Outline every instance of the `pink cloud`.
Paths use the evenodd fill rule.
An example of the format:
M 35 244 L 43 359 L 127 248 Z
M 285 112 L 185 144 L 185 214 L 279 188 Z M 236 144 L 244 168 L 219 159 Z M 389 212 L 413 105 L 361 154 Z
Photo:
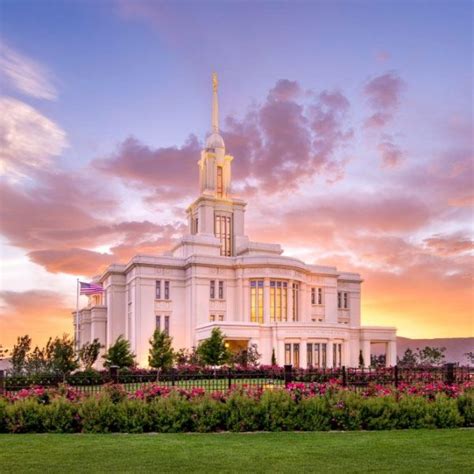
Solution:
M 378 150 L 380 153 L 382 158 L 382 162 L 384 167 L 392 168 L 396 167 L 402 163 L 404 157 L 403 153 L 397 145 L 387 140 L 382 142 L 378 146 Z

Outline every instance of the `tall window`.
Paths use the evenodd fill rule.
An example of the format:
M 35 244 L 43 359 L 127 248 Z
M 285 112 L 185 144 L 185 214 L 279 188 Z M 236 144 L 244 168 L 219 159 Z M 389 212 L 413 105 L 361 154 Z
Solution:
M 349 307 L 349 300 L 348 296 L 349 296 L 347 292 L 338 292 L 338 309 L 348 309 Z
M 197 234 L 198 232 L 198 223 L 199 221 L 197 217 L 193 217 L 191 221 L 191 227 L 192 225 L 191 232 L 193 234 Z
M 161 317 L 160 315 L 156 315 L 155 318 L 155 329 L 161 331 Z
M 170 316 L 165 316 L 164 319 L 164 330 L 165 334 L 169 336 L 170 330 Z
M 224 299 L 224 281 L 219 281 L 218 284 L 218 298 L 220 299 Z
M 264 292 L 263 294 L 264 280 L 250 280 L 250 289 L 251 311 L 250 318 L 251 322 L 263 323 L 264 318 L 263 314 L 264 306 Z
M 292 286 L 293 305 L 292 312 L 292 320 L 294 321 L 298 321 L 299 303 L 299 284 L 297 283 L 293 283 Z
M 270 320 L 273 322 L 287 322 L 287 282 L 279 281 L 270 281 Z
M 293 343 L 293 363 L 294 367 L 299 367 L 300 365 L 300 345 L 299 343 L 295 343 L 294 345 Z
M 333 346 L 333 367 L 336 368 L 340 368 L 342 365 L 342 343 L 334 343 Z
M 164 284 L 164 298 L 165 300 L 169 300 L 170 298 L 170 281 L 165 281 Z
M 285 365 L 287 365 L 291 364 L 291 344 L 287 343 L 285 345 Z
M 220 314 L 222 315 L 218 315 L 218 321 L 224 321 L 224 315 Z
M 321 366 L 322 368 L 326 368 L 327 366 L 327 345 L 326 343 L 322 343 L 321 346 Z
M 316 304 L 316 288 L 311 288 L 311 304 L 314 305 Z
M 307 343 L 307 365 L 308 367 L 312 367 L 313 365 L 313 344 L 311 343 Z
M 232 256 L 232 221 L 230 216 L 217 214 L 215 216 L 215 236 L 218 237 L 221 243 L 221 250 L 220 254 L 223 256 Z
M 161 299 L 161 281 L 159 280 L 156 281 L 155 290 L 155 298 L 157 299 Z
M 218 197 L 222 197 L 223 195 L 223 170 L 222 166 L 217 166 L 217 195 Z
M 210 283 L 210 299 L 215 299 L 215 280 L 211 280 Z
M 323 303 L 323 290 L 322 288 L 318 288 L 318 296 L 317 303 L 318 305 L 322 305 Z
M 290 344 L 292 343 L 285 343 L 285 363 L 286 365 L 291 364 L 295 367 L 299 367 L 300 365 L 300 344 L 298 343 Z
M 213 314 L 211 314 L 209 318 L 210 322 L 214 322 L 215 320 L 215 315 Z

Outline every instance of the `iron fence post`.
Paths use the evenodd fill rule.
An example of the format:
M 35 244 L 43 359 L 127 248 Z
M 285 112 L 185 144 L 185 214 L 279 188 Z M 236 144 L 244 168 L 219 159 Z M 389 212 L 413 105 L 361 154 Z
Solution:
M 0 395 L 3 395 L 5 392 L 5 387 L 6 383 L 5 376 L 5 372 L 4 370 L 0 370 Z
M 454 370 L 455 364 L 453 363 L 447 363 L 445 367 L 446 367 L 445 379 L 445 383 L 449 385 L 453 385 L 455 381 Z
M 117 366 L 110 366 L 110 370 L 109 370 L 112 381 L 114 384 L 118 384 L 119 382 L 118 375 L 118 371 L 119 367 Z
M 346 387 L 347 385 L 347 378 L 346 367 L 344 366 L 342 366 L 342 383 L 343 387 Z
M 293 379 L 292 375 L 292 365 L 284 365 L 284 379 L 285 387 L 286 387 L 291 383 Z

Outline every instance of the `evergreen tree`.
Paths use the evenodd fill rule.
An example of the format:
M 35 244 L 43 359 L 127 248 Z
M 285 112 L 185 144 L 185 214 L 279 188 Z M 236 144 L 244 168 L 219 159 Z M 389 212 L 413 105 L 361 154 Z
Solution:
M 149 340 L 150 346 L 148 361 L 150 366 L 159 370 L 167 369 L 172 367 L 175 356 L 172 346 L 172 338 L 163 331 L 156 329 L 153 334 L 152 338 Z
M 272 347 L 271 363 L 272 366 L 276 366 L 277 364 L 275 353 L 275 349 L 273 348 Z
M 361 349 L 359 352 L 359 368 L 364 368 L 365 364 L 363 355 L 363 351 Z
M 135 355 L 131 350 L 130 346 L 130 342 L 121 335 L 117 339 L 115 343 L 109 347 L 107 351 L 103 357 L 105 360 L 104 365 L 105 367 L 116 366 L 120 368 L 129 367 L 133 367 L 135 364 Z
M 219 327 L 212 330 L 211 336 L 200 343 L 197 350 L 200 360 L 206 365 L 210 365 L 215 366 L 223 364 L 229 360 L 230 354 L 225 344 L 224 337 Z
M 418 360 L 417 356 L 412 350 L 408 348 L 405 352 L 402 358 L 398 358 L 398 362 L 397 362 L 400 367 L 414 367 L 418 364 Z
M 99 339 L 95 338 L 92 342 L 85 343 L 79 351 L 79 357 L 86 371 L 87 370 L 91 370 L 92 367 L 97 360 L 100 352 L 100 350 L 103 346 L 100 344 Z
M 27 335 L 17 338 L 17 343 L 14 345 L 11 356 L 12 372 L 18 374 L 22 373 L 26 369 L 27 356 L 30 350 L 31 346 L 31 338 Z

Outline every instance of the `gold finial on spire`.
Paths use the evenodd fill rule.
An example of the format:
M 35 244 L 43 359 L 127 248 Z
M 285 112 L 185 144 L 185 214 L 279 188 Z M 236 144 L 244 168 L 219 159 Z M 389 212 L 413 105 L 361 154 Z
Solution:
M 213 92 L 217 92 L 218 86 L 218 82 L 217 73 L 213 72 L 212 77 Z

